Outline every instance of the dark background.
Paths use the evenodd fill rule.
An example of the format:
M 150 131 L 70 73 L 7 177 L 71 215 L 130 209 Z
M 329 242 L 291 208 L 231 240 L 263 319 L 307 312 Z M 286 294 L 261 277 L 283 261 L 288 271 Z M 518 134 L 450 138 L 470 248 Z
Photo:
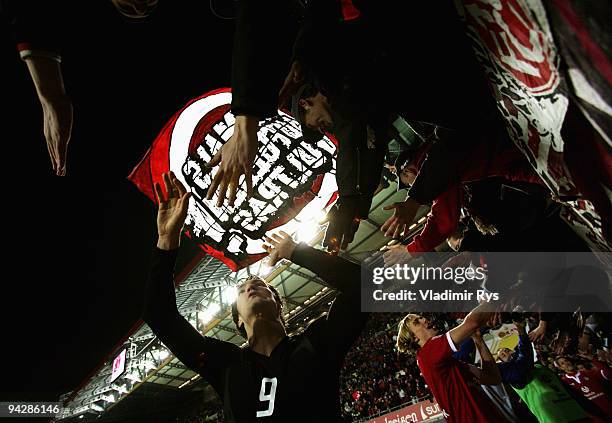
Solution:
M 57 400 L 59 395 L 75 388 L 103 359 L 139 318 L 150 250 L 155 240 L 154 206 L 126 178 L 167 120 L 190 99 L 204 92 L 230 84 L 231 49 L 234 21 L 220 19 L 212 14 L 208 1 L 184 0 L 179 2 L 162 0 L 154 15 L 142 23 L 131 23 L 120 17 L 109 1 L 58 3 L 57 16 L 48 17 L 63 37 L 62 50 L 65 84 L 74 106 L 74 126 L 68 154 L 67 177 L 56 177 L 52 173 L 43 134 L 42 111 L 25 64 L 20 59 L 5 24 L 0 30 L 2 160 L 3 168 L 2 230 L 3 252 L 0 300 L 2 383 L 0 389 L 0 400 Z

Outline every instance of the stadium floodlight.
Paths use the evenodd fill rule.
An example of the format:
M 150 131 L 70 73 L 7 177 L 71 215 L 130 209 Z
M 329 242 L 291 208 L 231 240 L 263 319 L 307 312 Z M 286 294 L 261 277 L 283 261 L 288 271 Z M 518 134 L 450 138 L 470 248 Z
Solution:
M 120 385 L 112 384 L 110 388 L 116 391 L 120 394 L 127 394 L 128 392 L 126 385 Z
M 149 360 L 143 360 L 143 362 L 142 364 L 146 372 L 148 370 L 153 370 L 157 368 L 157 366 L 153 361 Z
M 125 379 L 127 379 L 136 383 L 141 382 L 142 380 L 136 373 L 132 372 L 125 375 Z
M 159 359 L 162 361 L 168 358 L 169 357 L 169 353 L 168 350 L 164 349 L 160 350 L 159 351 Z

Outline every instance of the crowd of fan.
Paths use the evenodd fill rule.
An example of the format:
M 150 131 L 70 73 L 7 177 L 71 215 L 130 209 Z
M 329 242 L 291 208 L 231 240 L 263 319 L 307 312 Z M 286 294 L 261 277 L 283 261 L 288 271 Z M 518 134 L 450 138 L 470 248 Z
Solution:
M 398 323 L 404 315 L 396 313 L 374 313 L 362 334 L 346 357 L 340 381 L 342 416 L 353 421 L 378 415 L 397 407 L 432 397 L 414 361 L 398 353 L 396 346 Z M 580 386 L 572 387 L 564 369 L 559 365 L 561 358 L 574 364 L 575 371 L 599 380 L 606 390 L 610 388 L 612 353 L 607 347 L 609 330 L 601 316 L 595 315 L 585 316 L 566 313 L 553 316 L 542 316 L 550 321 L 541 323 L 537 313 L 527 317 L 527 321 L 537 354 L 537 362 L 549 368 L 565 383 L 569 393 L 592 412 L 591 401 L 594 395 L 602 395 Z M 434 318 L 441 331 L 448 330 L 457 324 L 461 315 L 440 312 Z M 509 314 L 505 320 L 511 321 Z
M 398 324 L 403 315 L 395 313 L 374 313 L 369 321 L 360 337 L 346 356 L 340 379 L 340 389 L 342 412 L 345 418 L 357 419 L 376 415 L 403 404 L 413 402 L 430 395 L 417 367 L 398 355 L 396 346 Z

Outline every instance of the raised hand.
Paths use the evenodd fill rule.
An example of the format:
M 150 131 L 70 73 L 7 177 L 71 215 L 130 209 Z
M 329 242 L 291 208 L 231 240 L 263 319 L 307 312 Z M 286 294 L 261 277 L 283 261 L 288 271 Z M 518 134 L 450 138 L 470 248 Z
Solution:
M 43 123 L 44 133 L 53 170 L 57 176 L 65 176 L 66 172 L 67 150 L 71 135 L 73 120 L 73 110 L 71 100 L 66 96 L 61 96 L 54 98 L 48 98 L 41 101 L 43 113 Z
M 191 193 L 186 191 L 185 187 L 176 177 L 173 172 L 169 172 L 162 175 L 165 188 L 165 194 L 160 184 L 155 182 L 155 190 L 159 206 L 157 216 L 158 238 L 158 248 L 165 250 L 169 250 L 178 248 L 180 241 L 180 234 L 187 215 Z
M 332 207 L 328 214 L 329 222 L 324 238 L 323 245 L 328 251 L 336 253 L 340 250 L 345 250 L 353 240 L 360 223 L 360 219 L 356 217 L 358 213 L 358 200 L 351 197 L 344 197 Z
M 545 337 L 547 325 L 545 321 L 540 320 L 540 321 L 537 327 L 531 331 L 530 331 L 528 335 L 530 340 L 535 343 L 540 342 Z
M 290 259 L 297 244 L 293 240 L 291 236 L 284 231 L 280 231 L 279 234 L 273 234 L 272 237 L 265 236 L 265 239 L 268 244 L 264 244 L 263 247 L 269 254 L 269 265 L 274 266 L 280 259 Z
M 43 111 L 43 129 L 52 168 L 56 176 L 64 176 L 66 172 L 67 149 L 71 136 L 73 121 L 73 108 L 72 103 L 65 90 L 60 65 L 58 61 L 44 57 L 31 56 L 26 59 L 27 67 L 34 84 Z
M 244 173 L 248 199 L 252 196 L 252 168 L 257 154 L 258 142 L 257 134 L 259 125 L 259 118 L 241 115 L 236 117 L 233 135 L 221 148 L 207 165 L 211 167 L 221 164 L 207 192 L 207 200 L 211 200 L 216 192 L 218 196 L 216 206 L 221 208 L 227 196 L 229 206 L 234 205 L 239 184 L 239 179 Z
M 408 228 L 413 222 L 418 210 L 421 205 L 414 200 L 409 198 L 404 202 L 397 202 L 382 209 L 387 210 L 394 210 L 394 213 L 382 226 L 380 231 L 385 232 L 385 236 L 396 238 L 407 235 Z
M 406 246 L 402 244 L 397 244 L 390 247 L 383 255 L 385 267 L 389 267 L 398 264 L 404 264 L 408 262 L 412 257 L 406 248 Z

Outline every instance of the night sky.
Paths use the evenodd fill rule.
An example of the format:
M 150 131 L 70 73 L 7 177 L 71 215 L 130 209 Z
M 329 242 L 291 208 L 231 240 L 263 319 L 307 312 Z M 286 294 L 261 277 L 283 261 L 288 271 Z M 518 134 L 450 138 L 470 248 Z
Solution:
M 161 1 L 158 10 L 146 23 L 129 23 L 118 16 L 109 2 L 74 2 L 70 10 L 52 18 L 63 36 L 63 67 L 66 87 L 74 105 L 74 127 L 68 154 L 67 177 L 53 177 L 42 131 L 42 112 L 26 67 L 19 57 L 5 27 L 0 32 L 2 81 L 1 89 L 3 145 L 3 271 L 0 309 L 3 335 L 1 351 L 4 374 L 1 378 L 0 399 L 5 400 L 56 400 L 58 395 L 75 388 L 109 352 L 139 318 L 150 250 L 155 238 L 154 206 L 126 178 L 145 152 L 166 121 L 190 99 L 211 89 L 229 86 L 233 21 L 213 17 L 207 1 Z

